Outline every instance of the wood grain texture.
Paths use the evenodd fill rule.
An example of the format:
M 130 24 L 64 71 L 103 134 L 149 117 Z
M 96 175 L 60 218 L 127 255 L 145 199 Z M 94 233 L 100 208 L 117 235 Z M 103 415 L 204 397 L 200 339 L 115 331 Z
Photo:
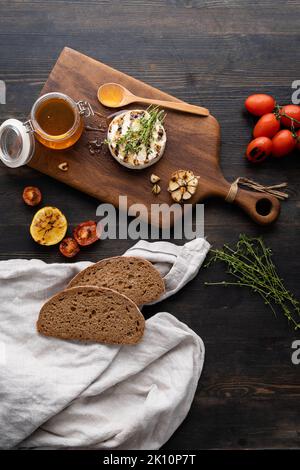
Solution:
M 205 105 L 218 120 L 222 130 L 221 166 L 229 182 L 241 174 L 266 184 L 288 181 L 291 194 L 289 201 L 283 205 L 279 220 L 271 227 L 258 227 L 235 207 L 210 200 L 205 203 L 205 235 L 216 248 L 225 243 L 234 243 L 241 231 L 251 235 L 263 235 L 267 244 L 273 249 L 275 262 L 288 287 L 299 297 L 300 231 L 299 201 L 300 161 L 297 154 L 281 161 L 269 161 L 260 168 L 249 166 L 243 156 L 254 121 L 243 112 L 243 100 L 252 92 L 272 93 L 282 105 L 291 100 L 291 82 L 299 78 L 299 34 L 300 6 L 297 0 L 282 1 L 264 0 L 248 2 L 230 0 L 224 1 L 127 0 L 121 1 L 30 1 L 0 0 L 0 78 L 7 83 L 7 105 L 0 105 L 0 121 L 12 116 L 25 120 L 33 102 L 38 96 L 62 48 L 67 45 L 193 104 Z M 224 268 L 220 266 L 210 270 L 201 269 L 198 276 L 182 291 L 159 305 L 145 308 L 147 318 L 159 311 L 169 311 L 192 328 L 203 338 L 206 348 L 206 360 L 193 405 L 185 421 L 166 444 L 165 449 L 216 448 L 220 449 L 269 448 L 300 448 L 299 385 L 299 367 L 291 363 L 292 341 L 299 338 L 279 315 L 276 319 L 256 296 L 241 289 L 221 289 L 203 286 L 204 281 L 224 279 Z M 28 227 L 34 211 L 24 206 L 20 196 L 25 185 L 38 185 L 43 192 L 44 202 L 59 206 L 67 215 L 71 228 L 83 220 L 95 218 L 97 203 L 94 199 L 29 168 L 9 171 L 0 166 L 0 258 L 39 258 L 47 262 L 63 262 L 56 247 L 48 249 L 35 245 L 29 235 Z M 110 256 L 119 255 L 136 242 L 130 240 L 111 240 L 96 244 L 81 252 L 78 259 L 95 261 Z
M 29 166 L 55 178 L 104 202 L 119 207 L 119 197 L 127 195 L 129 205 L 136 203 L 143 204 L 151 215 L 151 204 L 166 203 L 171 205 L 172 199 L 166 189 L 172 173 L 180 168 L 193 170 L 195 175 L 202 175 L 196 194 L 188 201 L 194 204 L 200 199 L 225 186 L 218 165 L 219 156 L 220 132 L 218 123 L 212 116 L 204 117 L 193 116 L 183 113 L 169 111 L 166 119 L 167 147 L 161 160 L 153 166 L 143 170 L 130 170 L 122 166 L 112 158 L 106 144 L 101 150 L 101 154 L 91 155 L 88 148 L 88 141 L 95 138 L 106 139 L 106 133 L 85 131 L 79 141 L 70 149 L 58 151 L 47 149 L 41 145 L 37 145 L 33 159 L 29 162 Z M 54 91 L 60 91 L 73 98 L 76 102 L 82 99 L 88 101 L 94 110 L 104 116 L 108 116 L 117 111 L 103 107 L 96 98 L 99 86 L 111 82 L 118 83 L 131 90 L 134 94 L 151 98 L 170 100 L 174 98 L 150 86 L 69 48 L 64 48 L 57 61 L 41 93 L 45 94 Z M 150 176 L 154 170 L 160 177 L 163 190 L 157 197 L 151 191 Z M 104 124 L 96 115 L 93 119 L 86 119 L 86 124 Z M 59 170 L 58 165 L 65 161 L 69 163 L 69 169 L 66 173 Z M 123 109 L 139 109 L 144 107 L 133 104 Z
M 79 141 L 72 148 L 60 151 L 48 149 L 37 142 L 34 155 L 29 166 L 90 195 L 105 203 L 109 203 L 119 208 L 119 197 L 126 195 L 128 199 L 128 207 L 136 203 L 145 205 L 148 215 L 147 220 L 155 224 L 151 209 L 152 204 L 173 204 L 167 189 L 171 175 L 180 168 L 191 170 L 200 177 L 196 192 L 188 202 L 193 205 L 209 197 L 218 197 L 225 199 L 229 193 L 230 185 L 223 177 L 219 165 L 220 130 L 218 122 L 213 116 L 201 117 L 179 112 L 168 110 L 165 126 L 167 135 L 167 145 L 163 157 L 155 165 L 139 171 L 128 170 L 113 160 L 106 145 L 103 146 L 99 154 L 91 155 L 88 148 L 88 141 L 96 138 L 104 140 L 107 133 L 94 132 L 94 137 L 89 131 L 85 131 Z M 50 92 L 59 91 L 71 97 L 74 101 L 87 100 L 95 112 L 99 112 L 102 116 L 108 116 L 116 111 L 101 106 L 97 98 L 98 88 L 106 83 L 117 83 L 128 89 L 135 95 L 155 100 L 178 101 L 177 99 L 89 57 L 69 48 L 64 48 L 57 61 L 41 93 L 43 95 Z M 255 222 L 266 225 L 276 220 L 280 211 L 280 205 L 277 199 L 269 195 L 239 189 L 233 201 L 247 212 Z M 162 192 L 155 196 L 151 191 L 150 176 L 154 170 L 161 179 Z M 103 121 L 96 116 L 93 120 L 87 118 L 85 123 L 96 127 L 100 123 L 103 127 Z M 265 214 L 257 209 L 261 202 L 269 204 Z M 58 166 L 63 162 L 67 162 L 69 167 L 68 172 L 62 172 Z M 134 109 L 141 108 L 136 103 L 123 109 Z M 161 215 L 159 223 L 163 224 L 164 219 Z M 173 222 L 180 212 L 172 218 Z

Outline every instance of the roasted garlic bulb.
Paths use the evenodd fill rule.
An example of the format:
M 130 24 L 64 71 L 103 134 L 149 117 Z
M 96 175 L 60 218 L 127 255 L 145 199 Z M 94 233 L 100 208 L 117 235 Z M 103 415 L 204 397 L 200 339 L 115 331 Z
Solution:
M 198 185 L 198 181 L 199 177 L 195 176 L 191 170 L 178 170 L 172 174 L 169 182 L 168 189 L 171 195 L 172 199 L 176 202 L 182 202 L 191 198 L 193 194 L 195 194 Z

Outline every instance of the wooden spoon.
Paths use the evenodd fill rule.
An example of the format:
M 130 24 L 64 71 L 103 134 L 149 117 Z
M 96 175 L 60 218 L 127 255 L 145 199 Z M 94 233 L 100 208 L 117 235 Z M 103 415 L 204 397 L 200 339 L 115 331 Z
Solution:
M 161 106 L 161 107 L 171 109 L 203 116 L 209 116 L 209 110 L 205 108 L 188 104 L 183 102 L 174 102 L 161 100 L 151 99 L 140 97 L 133 94 L 127 89 L 121 85 L 114 83 L 107 83 L 99 87 L 97 96 L 101 104 L 107 107 L 115 108 L 122 107 L 129 104 L 136 102 Z

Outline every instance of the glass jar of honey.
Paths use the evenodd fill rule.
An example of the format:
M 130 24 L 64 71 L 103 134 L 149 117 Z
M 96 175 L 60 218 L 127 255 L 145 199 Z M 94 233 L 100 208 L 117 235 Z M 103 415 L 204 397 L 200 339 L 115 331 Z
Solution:
M 85 101 L 76 102 L 68 96 L 62 93 L 48 93 L 40 97 L 34 104 L 32 108 L 29 120 L 24 123 L 15 119 L 9 119 L 0 126 L 0 158 L 8 167 L 16 167 L 24 165 L 29 162 L 34 152 L 35 144 L 35 139 L 45 146 L 51 149 L 67 149 L 77 142 L 82 134 L 84 127 L 84 118 L 94 114 L 92 109 L 89 103 Z

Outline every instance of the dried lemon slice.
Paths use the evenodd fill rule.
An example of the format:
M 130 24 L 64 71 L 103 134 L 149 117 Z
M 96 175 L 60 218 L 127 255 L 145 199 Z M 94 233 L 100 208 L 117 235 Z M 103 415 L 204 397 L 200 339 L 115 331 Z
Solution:
M 31 224 L 30 229 L 30 233 L 33 239 L 39 244 L 48 246 L 57 244 L 64 238 L 67 230 L 67 221 L 65 217 L 59 209 L 55 207 L 44 207 L 37 212 L 34 217 Z

